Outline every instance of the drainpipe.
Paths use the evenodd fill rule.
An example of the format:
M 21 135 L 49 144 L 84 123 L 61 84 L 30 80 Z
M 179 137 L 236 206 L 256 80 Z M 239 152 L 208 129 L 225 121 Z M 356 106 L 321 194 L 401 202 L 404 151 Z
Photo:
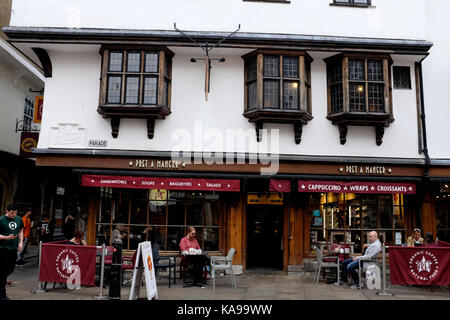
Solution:
M 427 143 L 427 137 L 426 128 L 424 99 L 423 80 L 422 64 L 423 60 L 427 57 L 425 57 L 421 59 L 421 60 L 418 64 L 419 76 L 420 90 L 421 112 L 422 132 L 423 144 L 423 148 L 422 150 L 425 156 L 425 161 L 424 182 L 428 182 L 429 178 L 429 169 L 431 161 L 430 160 Z
M 425 156 L 425 165 L 424 174 L 422 180 L 423 191 L 422 192 L 422 204 L 420 207 L 421 216 L 421 220 L 423 220 L 423 204 L 427 196 L 426 195 L 430 187 L 429 174 L 429 170 L 431 162 L 429 155 L 427 142 L 426 123 L 424 100 L 423 79 L 422 62 L 427 57 L 423 57 L 418 64 L 417 62 L 419 74 L 420 93 L 421 111 L 422 134 L 423 148 L 422 150 Z M 421 221 L 422 227 L 423 230 L 423 221 Z

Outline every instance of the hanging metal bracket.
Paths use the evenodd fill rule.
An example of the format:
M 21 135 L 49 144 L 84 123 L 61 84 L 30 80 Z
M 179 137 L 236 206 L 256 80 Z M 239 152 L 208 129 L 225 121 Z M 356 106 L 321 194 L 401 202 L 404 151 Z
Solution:
M 208 45 L 208 41 L 204 43 L 206 44 L 202 44 L 198 42 L 189 35 L 176 27 L 176 23 L 174 23 L 174 29 L 189 39 L 200 48 L 205 52 L 205 58 L 191 58 L 190 61 L 193 62 L 197 62 L 197 60 L 205 60 L 205 96 L 206 102 L 208 99 L 208 94 L 210 91 L 210 71 L 212 67 L 211 65 L 211 61 L 216 60 L 220 62 L 225 62 L 225 58 L 215 59 L 211 59 L 209 55 L 210 51 L 219 46 L 223 42 L 228 39 L 240 30 L 240 23 L 236 30 L 225 37 L 215 44 L 211 46 Z

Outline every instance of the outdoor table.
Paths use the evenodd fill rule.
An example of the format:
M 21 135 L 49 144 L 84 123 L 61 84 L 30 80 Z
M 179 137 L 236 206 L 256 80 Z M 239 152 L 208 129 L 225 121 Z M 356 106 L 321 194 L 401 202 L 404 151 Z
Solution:
M 205 286 L 205 278 L 203 275 L 203 268 L 209 264 L 209 258 L 205 252 L 201 254 L 189 254 L 183 255 L 184 259 L 183 263 L 184 265 L 184 270 L 183 277 L 184 287 L 196 286 L 203 287 Z M 186 268 L 189 264 L 193 266 L 193 270 L 192 274 L 193 278 L 193 282 L 186 282 L 185 277 Z

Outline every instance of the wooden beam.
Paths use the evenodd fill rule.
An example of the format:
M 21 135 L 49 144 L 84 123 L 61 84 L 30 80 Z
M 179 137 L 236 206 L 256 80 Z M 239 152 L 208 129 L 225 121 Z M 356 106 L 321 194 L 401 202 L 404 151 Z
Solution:
M 42 65 L 43 71 L 44 71 L 44 75 L 47 79 L 52 77 L 52 65 L 51 60 L 46 50 L 41 48 L 33 47 L 35 48 L 30 48 L 34 51 Z

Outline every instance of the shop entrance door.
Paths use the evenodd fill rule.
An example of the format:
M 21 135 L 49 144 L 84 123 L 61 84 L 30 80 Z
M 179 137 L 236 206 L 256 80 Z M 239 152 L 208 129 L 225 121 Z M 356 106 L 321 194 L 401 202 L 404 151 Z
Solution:
M 247 205 L 247 268 L 272 268 L 283 269 L 283 205 Z

